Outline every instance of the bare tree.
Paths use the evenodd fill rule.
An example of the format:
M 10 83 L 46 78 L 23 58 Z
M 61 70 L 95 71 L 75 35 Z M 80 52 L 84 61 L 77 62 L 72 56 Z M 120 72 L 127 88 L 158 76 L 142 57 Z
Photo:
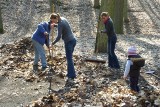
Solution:
M 55 7 L 54 2 L 55 4 L 57 0 L 49 0 L 50 4 L 51 13 L 54 12 L 55 12 Z
M 123 34 L 123 15 L 124 17 L 123 13 L 124 15 L 123 9 L 124 11 L 124 0 L 115 0 L 115 4 L 114 13 L 114 19 L 113 20 L 115 28 L 116 33 L 121 34 Z
M 0 9 L 0 33 L 3 33 L 3 25 L 2 18 L 1 7 Z
M 99 32 L 103 29 L 104 29 L 104 25 L 101 20 L 101 17 L 99 16 L 98 24 L 97 29 L 97 34 L 96 38 L 95 51 L 96 53 L 100 52 L 104 53 L 107 52 L 107 36 L 104 36 L 107 34 L 103 34 Z M 107 5 L 106 7 L 107 3 L 108 0 L 101 0 L 101 2 L 100 13 L 104 11 L 107 11 Z
M 128 13 L 128 0 L 124 0 L 124 22 L 129 22 Z
M 100 0 L 94 0 L 94 8 L 99 8 L 100 6 Z

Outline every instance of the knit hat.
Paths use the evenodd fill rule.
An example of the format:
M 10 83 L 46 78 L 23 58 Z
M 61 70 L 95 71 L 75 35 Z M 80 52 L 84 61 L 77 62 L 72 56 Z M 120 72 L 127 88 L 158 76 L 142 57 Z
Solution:
M 136 47 L 134 46 L 132 46 L 128 48 L 128 55 L 137 55 L 136 51 Z

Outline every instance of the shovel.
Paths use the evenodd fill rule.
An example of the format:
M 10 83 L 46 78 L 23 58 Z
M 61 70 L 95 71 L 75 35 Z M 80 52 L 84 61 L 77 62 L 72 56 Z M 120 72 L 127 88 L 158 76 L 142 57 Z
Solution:
M 49 71 L 48 71 L 46 79 L 48 80 L 49 84 L 48 90 L 48 94 L 51 95 L 53 91 L 51 87 L 52 80 L 52 76 L 55 75 L 55 72 L 53 68 L 51 67 L 54 66 L 55 67 L 53 63 L 53 48 L 53 44 L 51 48 L 51 49 L 49 48 L 51 47 L 48 47 L 49 53 L 49 59 L 51 60 L 49 64 Z M 51 38 L 53 42 L 54 30 L 55 29 L 51 29 L 51 34 L 50 34 L 52 38 Z M 46 37 L 47 41 L 48 45 L 49 43 L 49 39 L 47 35 L 47 39 Z M 50 50 L 52 50 L 51 52 Z

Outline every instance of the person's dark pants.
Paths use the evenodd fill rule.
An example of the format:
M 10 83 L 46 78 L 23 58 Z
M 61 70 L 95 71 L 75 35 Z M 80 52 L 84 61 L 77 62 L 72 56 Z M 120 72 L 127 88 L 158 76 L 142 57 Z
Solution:
M 130 86 L 131 90 L 138 92 L 140 91 L 139 87 L 138 86 L 138 79 L 140 78 L 136 77 L 130 77 Z
M 111 36 L 113 37 L 109 37 L 108 40 L 108 65 L 109 67 L 119 69 L 120 67 L 117 57 L 115 54 L 115 52 L 114 52 L 117 39 L 117 37 L 115 36 Z
M 72 78 L 72 79 L 76 78 L 76 76 L 75 72 L 73 59 L 72 59 L 74 48 L 76 45 L 76 39 L 74 39 L 66 43 L 65 44 L 65 49 L 67 61 L 67 76 L 68 78 Z

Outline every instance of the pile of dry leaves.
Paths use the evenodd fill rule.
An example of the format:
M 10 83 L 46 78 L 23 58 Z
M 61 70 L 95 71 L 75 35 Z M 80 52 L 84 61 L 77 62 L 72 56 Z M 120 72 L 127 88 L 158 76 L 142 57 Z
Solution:
M 128 81 L 123 80 L 121 77 L 124 73 L 120 71 L 110 71 L 104 64 L 98 63 L 85 62 L 83 56 L 74 55 L 73 57 L 75 64 L 75 68 L 77 71 L 77 77 L 73 85 L 66 85 L 58 90 L 52 90 L 52 94 L 44 96 L 45 97 L 40 98 L 36 101 L 34 101 L 28 104 L 27 107 L 58 107 L 77 106 L 81 107 L 86 106 L 110 107 L 143 107 L 160 106 L 160 99 L 159 92 L 160 94 L 159 84 L 158 80 L 155 79 L 153 86 L 145 82 L 141 76 L 140 81 L 141 92 L 137 93 L 130 91 L 128 87 Z M 41 81 L 46 81 L 45 75 L 41 77 L 34 74 L 32 70 L 33 59 L 34 53 L 30 38 L 24 38 L 19 41 L 12 44 L 5 44 L 0 47 L 1 53 L 1 59 L 0 64 L 1 70 L 6 71 L 0 74 L 3 76 L 7 76 L 13 78 L 23 78 L 26 82 Z M 66 60 L 65 55 L 60 54 L 60 51 L 57 55 L 52 58 L 55 74 L 57 78 L 65 79 L 66 71 Z M 58 51 L 58 47 L 54 47 L 54 51 Z M 49 57 L 47 57 L 47 61 L 50 61 Z

